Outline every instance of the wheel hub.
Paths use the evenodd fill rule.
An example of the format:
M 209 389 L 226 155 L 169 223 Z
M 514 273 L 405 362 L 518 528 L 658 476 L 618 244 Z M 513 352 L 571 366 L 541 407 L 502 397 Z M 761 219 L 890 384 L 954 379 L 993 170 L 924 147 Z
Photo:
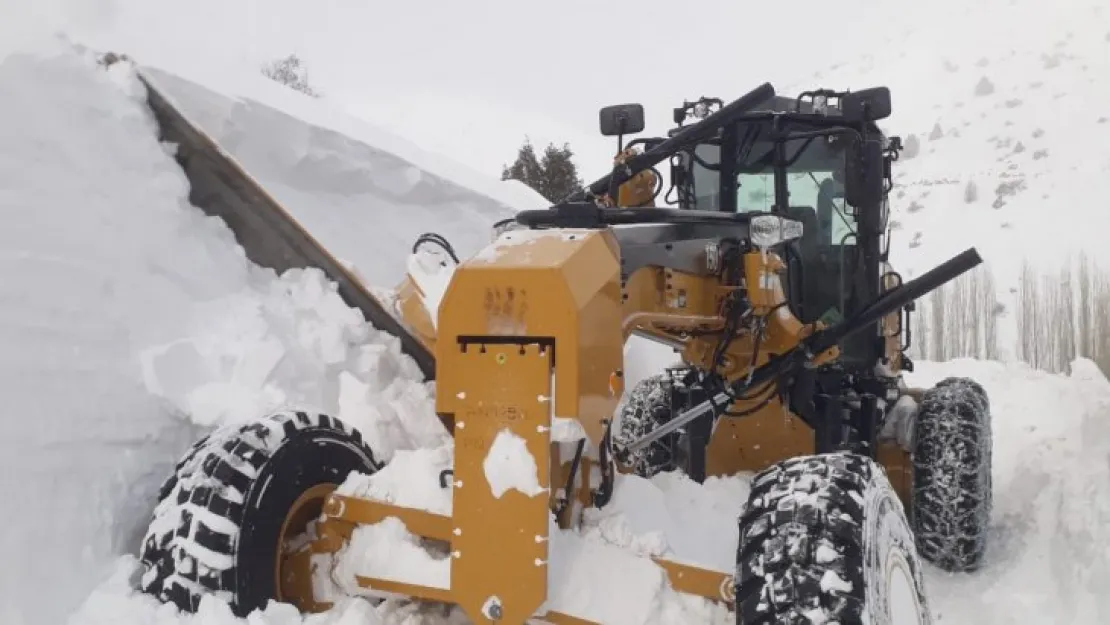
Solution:
M 275 600 L 292 604 L 304 612 L 317 612 L 327 607 L 317 602 L 313 584 L 312 541 L 314 532 L 310 532 L 310 524 L 321 517 L 324 505 L 328 497 L 337 487 L 333 484 L 319 484 L 306 490 L 291 506 L 279 532 L 275 570 Z

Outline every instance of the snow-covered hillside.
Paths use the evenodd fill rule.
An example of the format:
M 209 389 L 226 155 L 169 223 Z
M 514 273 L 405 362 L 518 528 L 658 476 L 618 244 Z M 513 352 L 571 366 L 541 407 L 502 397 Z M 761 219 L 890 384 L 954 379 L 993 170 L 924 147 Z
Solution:
M 907 148 L 894 170 L 892 261 L 910 277 L 973 245 L 981 251 L 1008 312 L 1000 320 L 1000 344 L 1006 354 L 1015 344 L 1015 294 L 1023 259 L 1042 270 L 1054 272 L 1081 250 L 1110 268 L 1103 232 L 1110 224 L 1110 214 L 1103 207 L 1110 192 L 1110 110 L 1110 8 L 1095 0 L 1055 4 L 1026 0 L 987 0 L 971 3 L 944 2 L 911 4 L 903 19 L 885 29 L 883 40 L 849 61 L 819 69 L 782 89 L 822 86 L 858 88 L 880 84 L 891 87 L 894 113 L 883 125 L 888 132 L 902 137 Z

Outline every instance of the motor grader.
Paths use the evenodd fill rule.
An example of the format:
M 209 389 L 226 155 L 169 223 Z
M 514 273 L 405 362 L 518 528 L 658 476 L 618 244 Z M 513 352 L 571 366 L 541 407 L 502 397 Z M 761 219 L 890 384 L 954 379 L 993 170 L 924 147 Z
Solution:
M 626 476 L 678 470 L 695 480 L 752 471 L 750 498 L 737 515 L 736 569 L 719 572 L 653 556 L 675 590 L 733 606 L 737 623 L 930 623 L 922 570 L 925 561 L 948 570 L 973 570 L 981 563 L 990 504 L 990 427 L 988 397 L 973 380 L 949 379 L 928 390 L 906 388 L 900 371 L 911 370 L 909 317 L 915 300 L 980 263 L 974 248 L 907 282 L 889 265 L 888 195 L 900 144 L 876 126 L 891 113 L 889 90 L 812 91 L 787 99 L 766 83 L 728 104 L 706 97 L 675 110 L 676 127 L 666 137 L 623 141 L 644 128 L 643 107 L 625 104 L 601 109 L 601 131 L 620 140 L 613 172 L 549 209 L 520 211 L 482 252 L 455 264 L 438 308 L 417 274 L 397 287 L 394 319 L 251 178 L 148 82 L 150 107 L 195 188 L 194 203 L 227 221 L 254 261 L 280 268 L 298 263 L 322 266 L 372 322 L 401 337 L 404 348 L 436 382 L 435 411 L 454 438 L 452 468 L 438 477 L 451 502 L 448 514 L 335 492 L 351 474 L 373 474 L 384 469 L 361 433 L 331 416 L 299 411 L 266 416 L 247 425 L 217 429 L 190 449 L 163 486 L 142 549 L 142 590 L 192 611 L 206 593 L 221 596 L 241 615 L 277 599 L 309 612 L 325 609 L 329 556 L 341 551 L 359 529 L 396 518 L 412 533 L 444 549 L 447 581 L 433 585 L 359 575 L 356 583 L 366 594 L 457 604 L 474 623 L 589 623 L 589 617 L 551 603 L 551 532 L 576 528 L 586 508 L 606 507 Z M 672 346 L 684 363 L 625 388 L 624 347 L 633 335 Z M 494 450 L 507 451 L 532 473 L 497 485 L 489 469 Z M 668 207 L 660 207 L 663 161 L 669 161 Z

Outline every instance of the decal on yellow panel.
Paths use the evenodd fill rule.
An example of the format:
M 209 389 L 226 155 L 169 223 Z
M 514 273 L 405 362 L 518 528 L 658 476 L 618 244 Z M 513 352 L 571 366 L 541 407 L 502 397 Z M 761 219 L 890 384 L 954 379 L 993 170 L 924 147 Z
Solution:
M 483 301 L 486 314 L 487 332 L 492 335 L 523 336 L 528 335 L 526 321 L 529 306 L 527 289 L 510 286 L 490 286 L 485 289 Z

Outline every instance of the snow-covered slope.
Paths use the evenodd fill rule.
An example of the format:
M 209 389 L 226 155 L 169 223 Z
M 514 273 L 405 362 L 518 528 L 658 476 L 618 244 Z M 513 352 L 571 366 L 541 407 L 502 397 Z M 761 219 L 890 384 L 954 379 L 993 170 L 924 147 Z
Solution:
M 506 183 L 473 172 L 442 157 L 428 153 L 391 134 L 348 115 L 326 100 L 316 100 L 255 74 L 203 74 L 198 78 L 195 70 L 183 75 L 148 65 L 143 71 L 183 112 L 231 154 L 326 247 L 344 261 L 355 264 L 359 273 L 374 286 L 392 287 L 403 276 L 406 259 L 416 238 L 424 232 L 438 232 L 448 239 L 460 255 L 470 256 L 490 240 L 490 225 L 522 209 L 546 208 L 547 202 L 527 186 Z
M 856 51 L 832 67 L 821 68 L 784 89 L 808 87 L 859 88 L 881 84 L 891 87 L 894 113 L 883 125 L 888 133 L 900 135 L 908 147 L 895 167 L 893 263 L 907 275 L 915 275 L 974 244 L 993 272 L 1002 303 L 1013 312 L 1011 289 L 1017 286 L 1022 259 L 1048 271 L 1057 271 L 1068 255 L 1083 251 L 1110 267 L 1103 233 L 1110 224 L 1110 213 L 1103 208 L 1110 193 L 1110 112 L 1110 7 L 1096 0 L 1077 0 L 1063 4 L 1023 0 L 987 0 L 971 3 L 944 0 L 934 3 L 907 3 L 900 22 L 884 26 L 885 43 Z M 1014 342 L 1014 314 L 1006 314 L 1000 331 L 1004 351 Z

